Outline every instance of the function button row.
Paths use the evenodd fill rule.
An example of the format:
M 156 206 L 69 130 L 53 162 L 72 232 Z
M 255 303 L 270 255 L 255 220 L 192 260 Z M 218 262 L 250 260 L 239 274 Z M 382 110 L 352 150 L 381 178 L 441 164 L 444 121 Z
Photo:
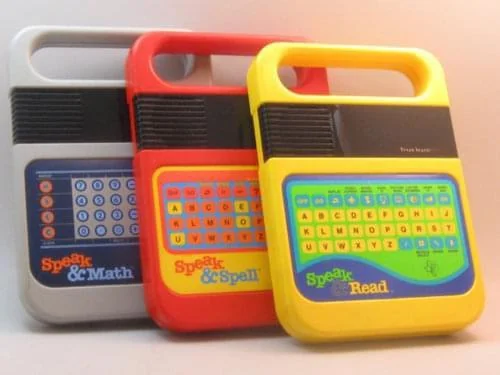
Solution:
M 451 204 L 451 195 L 447 193 L 432 194 L 434 193 L 409 193 L 407 194 L 399 193 L 393 194 L 334 194 L 324 195 L 320 194 L 312 195 L 305 195 L 303 194 L 295 196 L 295 204 L 299 207 L 304 208 L 313 206 L 314 207 L 343 207 L 341 206 L 355 207 L 361 205 L 366 207 L 383 206 L 388 206 L 393 205 L 398 206 L 411 205 L 409 206 L 430 205 L 434 205 L 438 203 L 442 205 L 447 205 Z
M 238 198 L 253 197 L 260 197 L 260 190 L 258 185 L 252 185 L 249 187 L 243 184 L 237 184 L 232 187 L 228 185 L 222 184 L 215 187 L 211 185 L 206 186 L 202 185 L 199 187 L 185 187 L 183 188 L 172 186 L 166 188 L 166 199 L 179 199 L 183 198 L 188 199 L 212 199 L 216 197 L 221 198 L 240 197 Z

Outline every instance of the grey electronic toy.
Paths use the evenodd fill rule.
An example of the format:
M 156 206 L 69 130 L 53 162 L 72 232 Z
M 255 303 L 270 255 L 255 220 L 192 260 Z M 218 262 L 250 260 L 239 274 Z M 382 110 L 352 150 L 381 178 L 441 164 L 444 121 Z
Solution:
M 56 324 L 117 319 L 129 319 L 145 317 L 139 252 L 137 216 L 135 208 L 135 185 L 131 165 L 132 149 L 124 88 L 125 84 L 123 80 L 55 80 L 41 76 L 32 66 L 31 57 L 38 49 L 51 47 L 128 48 L 146 29 L 132 29 L 38 26 L 22 30 L 12 41 L 10 60 L 10 89 L 13 131 L 14 185 L 16 204 L 16 248 L 19 258 L 20 291 L 25 308 L 36 320 Z M 184 69 L 189 78 L 207 83 L 210 78 L 210 59 L 184 56 Z

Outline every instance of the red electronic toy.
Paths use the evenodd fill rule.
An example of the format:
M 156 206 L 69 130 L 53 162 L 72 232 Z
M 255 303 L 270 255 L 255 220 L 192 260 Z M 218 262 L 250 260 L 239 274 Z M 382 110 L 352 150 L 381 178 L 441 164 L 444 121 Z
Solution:
M 255 146 L 246 87 L 180 86 L 165 82 L 153 70 L 153 57 L 159 54 L 230 55 L 252 56 L 272 41 L 283 41 L 289 38 L 176 32 L 153 32 L 140 37 L 131 50 L 127 62 L 127 97 L 131 113 L 132 139 L 136 146 L 134 164 L 137 186 L 142 266 L 147 307 L 151 316 L 159 326 L 178 331 L 198 331 L 271 325 L 276 323 L 271 287 L 258 183 Z M 328 92 L 328 87 L 325 70 L 296 69 L 298 91 L 313 93 Z

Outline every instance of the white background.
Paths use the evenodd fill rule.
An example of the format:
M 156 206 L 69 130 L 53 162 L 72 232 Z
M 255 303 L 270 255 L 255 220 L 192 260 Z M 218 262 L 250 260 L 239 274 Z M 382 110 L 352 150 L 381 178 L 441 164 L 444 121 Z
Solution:
M 0 0 L 0 286 L 0 373 L 54 374 L 93 373 L 134 374 L 157 373 L 167 374 L 214 373 L 313 373 L 403 373 L 500 374 L 500 279 L 500 242 L 498 214 L 500 210 L 499 123 L 500 73 L 500 29 L 498 25 L 500 2 L 493 0 L 422 0 L 418 1 L 374 0 L 266 0 L 210 0 L 159 1 L 145 0 L 56 1 L 52 0 Z M 9 177 L 11 173 L 11 138 L 6 59 L 8 42 L 22 27 L 35 24 L 109 26 L 181 27 L 193 30 L 301 35 L 323 42 L 414 46 L 428 49 L 439 57 L 446 70 L 457 142 L 465 170 L 488 295 L 487 307 L 481 319 L 463 333 L 446 338 L 405 340 L 313 346 L 300 345 L 277 330 L 195 336 L 176 336 L 159 331 L 150 323 L 100 325 L 61 329 L 47 329 L 28 318 L 18 303 L 10 218 L 13 207 Z M 367 79 L 367 89 L 385 91 L 385 80 Z M 341 87 L 350 87 L 340 76 L 331 78 Z

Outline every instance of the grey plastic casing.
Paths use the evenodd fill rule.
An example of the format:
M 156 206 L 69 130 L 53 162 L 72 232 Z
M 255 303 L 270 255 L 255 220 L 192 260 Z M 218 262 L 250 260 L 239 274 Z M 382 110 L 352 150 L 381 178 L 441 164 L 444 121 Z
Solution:
M 17 254 L 20 297 L 27 312 L 38 321 L 51 324 L 62 324 L 124 319 L 135 319 L 147 317 L 144 301 L 142 284 L 94 286 L 46 287 L 36 280 L 31 272 L 26 202 L 25 169 L 32 161 L 40 159 L 98 159 L 133 158 L 133 148 L 131 143 L 46 143 L 44 144 L 17 144 L 13 146 L 13 185 L 15 197 L 15 250 Z M 32 65 L 32 55 L 38 50 L 49 47 L 106 48 L 129 48 L 140 35 L 149 31 L 188 31 L 175 29 L 102 28 L 88 27 L 39 26 L 24 28 L 14 38 L 11 44 L 9 65 L 10 89 L 21 88 L 125 88 L 125 80 L 50 79 L 39 74 Z M 211 66 L 209 57 L 196 57 L 188 55 L 184 59 L 186 78 L 182 83 L 187 83 L 191 80 L 204 84 L 211 84 Z

